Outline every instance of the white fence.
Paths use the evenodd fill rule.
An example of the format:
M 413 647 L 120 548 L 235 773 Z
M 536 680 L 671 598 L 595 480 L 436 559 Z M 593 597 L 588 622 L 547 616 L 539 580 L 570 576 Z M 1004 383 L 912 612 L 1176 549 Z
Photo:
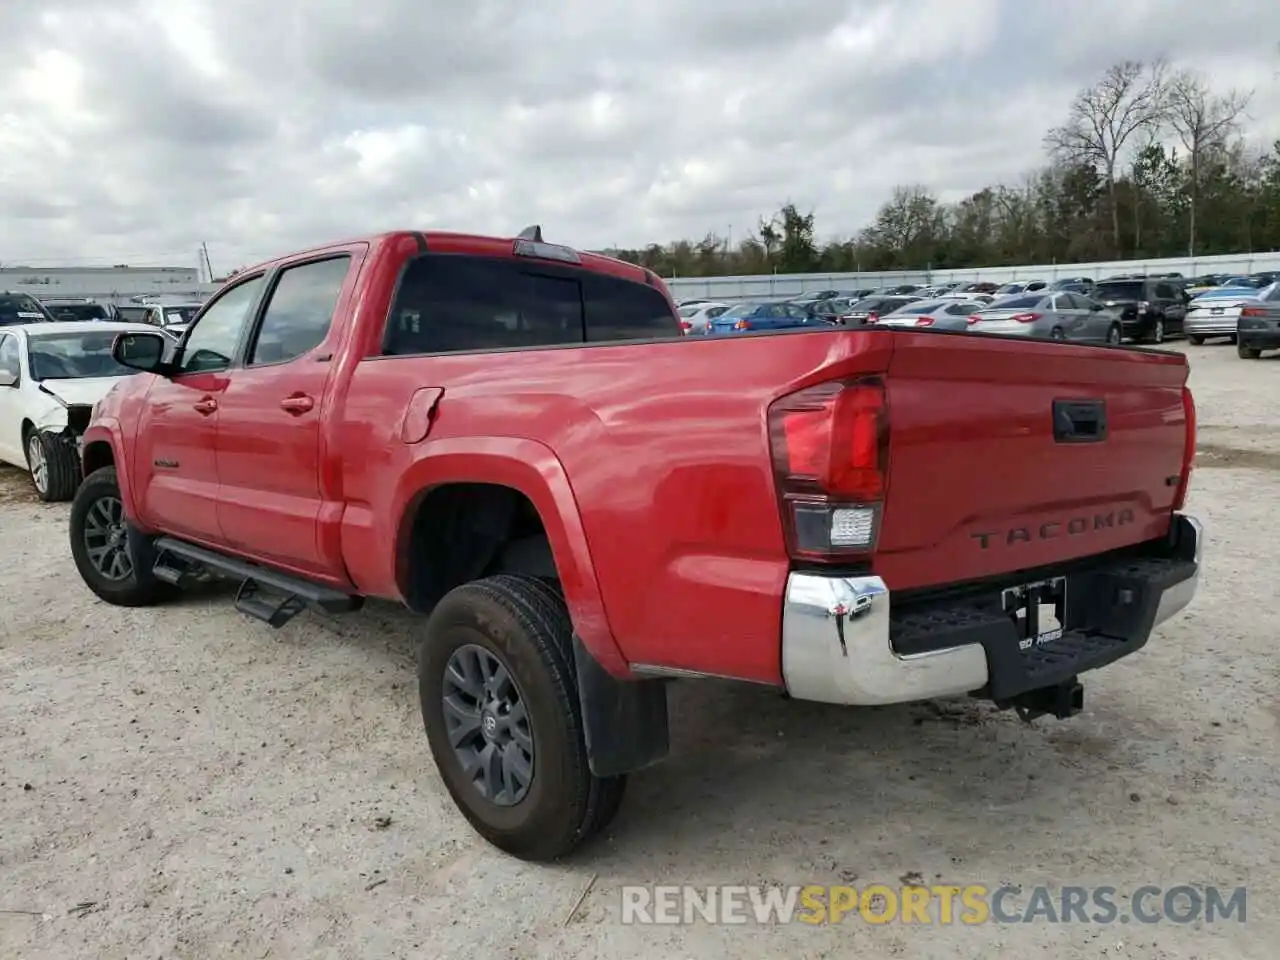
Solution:
M 852 290 L 902 284 L 937 284 L 955 280 L 1005 282 L 1034 279 L 1053 280 L 1066 277 L 1089 277 L 1096 280 L 1119 273 L 1182 273 L 1186 278 L 1211 273 L 1249 273 L 1280 269 L 1280 251 L 1272 252 L 1192 258 L 975 268 L 948 270 L 865 272 L 826 274 L 785 274 L 696 278 L 669 278 L 665 281 L 676 299 L 699 297 L 725 301 L 788 296 L 825 289 Z

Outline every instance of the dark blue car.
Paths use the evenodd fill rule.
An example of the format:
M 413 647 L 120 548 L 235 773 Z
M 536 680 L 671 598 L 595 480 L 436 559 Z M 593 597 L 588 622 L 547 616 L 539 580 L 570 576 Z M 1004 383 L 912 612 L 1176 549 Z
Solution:
M 830 326 L 821 321 L 810 318 L 803 308 L 793 303 L 779 302 L 747 302 L 737 304 L 708 322 L 707 333 L 711 335 L 741 333 L 810 326 Z

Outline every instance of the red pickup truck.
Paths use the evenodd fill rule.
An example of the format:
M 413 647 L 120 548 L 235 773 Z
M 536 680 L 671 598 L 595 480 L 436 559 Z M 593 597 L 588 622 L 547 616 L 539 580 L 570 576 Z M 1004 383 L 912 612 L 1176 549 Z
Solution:
M 704 338 L 683 337 L 669 291 L 650 270 L 546 242 L 533 227 L 512 239 L 404 231 L 302 252 L 242 272 L 210 299 L 176 348 L 162 334 L 122 334 L 113 354 L 140 372 L 99 403 L 84 438 L 83 480 L 70 515 L 71 550 L 84 583 L 107 603 L 144 606 L 208 575 L 238 579 L 237 608 L 276 627 L 310 605 L 331 612 L 354 610 L 366 596 L 398 600 L 424 615 L 418 673 L 424 728 L 442 779 L 465 817 L 492 843 L 524 859 L 558 858 L 601 829 L 617 811 L 626 777 L 668 753 L 667 683 L 671 678 L 724 677 L 775 687 L 793 698 L 861 706 L 970 694 L 1029 715 L 1070 716 L 1083 706 L 1079 675 L 1134 652 L 1195 594 L 1201 560 L 1202 526 L 1181 512 L 1191 471 L 1196 428 L 1184 357 L 1165 352 L 926 331 L 827 328 Z

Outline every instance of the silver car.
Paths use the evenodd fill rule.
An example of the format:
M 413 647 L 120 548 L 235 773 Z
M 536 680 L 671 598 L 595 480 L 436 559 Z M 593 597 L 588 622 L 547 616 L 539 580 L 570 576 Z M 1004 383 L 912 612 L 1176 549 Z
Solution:
M 877 326 L 888 327 L 906 327 L 961 331 L 967 328 L 969 317 L 984 306 L 981 302 L 948 298 L 940 298 L 908 304 L 879 319 Z
M 1237 325 L 1243 307 L 1261 302 L 1269 303 L 1280 302 L 1280 282 L 1261 289 L 1238 287 L 1228 287 L 1214 288 L 1198 295 L 1188 305 L 1183 330 L 1192 345 L 1201 345 L 1208 337 L 1225 337 L 1234 341 L 1237 334 Z
M 988 333 L 1082 342 L 1119 344 L 1122 340 L 1122 329 L 1119 316 L 1095 301 L 1078 293 L 1060 290 L 1054 293 L 1004 298 L 968 317 L 968 328 L 971 332 Z
M 700 301 L 684 304 L 678 308 L 679 317 L 682 333 L 686 335 L 699 335 L 706 334 L 709 320 L 719 316 L 729 309 L 730 304 L 711 301 Z

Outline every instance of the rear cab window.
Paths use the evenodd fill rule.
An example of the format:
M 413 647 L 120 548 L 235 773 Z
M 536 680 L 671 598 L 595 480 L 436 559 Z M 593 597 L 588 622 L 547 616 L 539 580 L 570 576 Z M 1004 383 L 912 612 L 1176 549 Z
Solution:
M 31 297 L 24 294 L 0 294 L 0 326 L 51 321 L 52 317 L 38 301 Z
M 61 320 L 78 321 L 109 320 L 109 316 L 105 307 L 96 303 L 79 303 L 75 304 L 57 304 L 49 309 Z
M 328 334 L 337 304 L 350 269 L 351 256 L 344 255 L 288 266 L 280 272 L 269 298 L 247 362 L 249 366 L 288 362 L 302 356 L 321 344 Z
M 1026 296 L 1006 299 L 999 301 L 997 305 L 999 309 L 1028 309 L 1038 306 L 1045 298 L 1041 296 L 1038 295 L 1034 296 Z
M 1141 281 L 1117 281 L 1098 284 L 1095 290 L 1095 298 L 1102 301 L 1113 300 L 1140 300 L 1144 298 L 1146 291 L 1146 285 Z
M 388 320 L 383 342 L 384 355 L 403 355 L 517 349 L 662 338 L 679 338 L 681 333 L 676 312 L 660 290 L 646 283 L 542 261 L 446 253 L 426 253 L 412 260 L 405 268 Z

